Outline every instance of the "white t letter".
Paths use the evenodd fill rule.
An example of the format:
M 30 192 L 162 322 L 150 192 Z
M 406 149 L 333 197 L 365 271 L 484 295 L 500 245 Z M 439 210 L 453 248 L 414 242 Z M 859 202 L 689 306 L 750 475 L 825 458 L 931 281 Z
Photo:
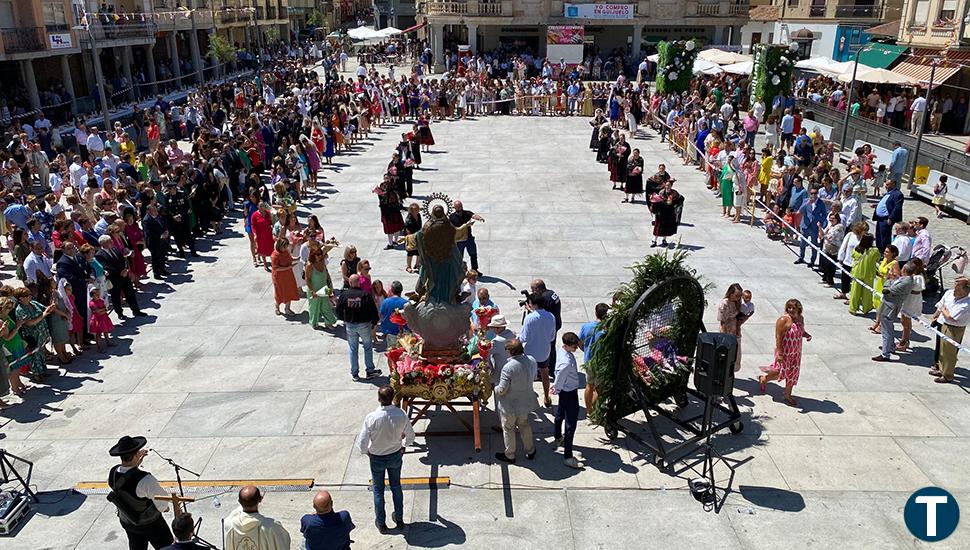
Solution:
M 926 504 L 927 506 L 926 514 L 927 520 L 927 528 L 926 537 L 935 537 L 937 534 L 937 523 L 936 506 L 939 504 L 945 504 L 948 500 L 946 496 L 919 496 L 914 499 L 917 504 Z

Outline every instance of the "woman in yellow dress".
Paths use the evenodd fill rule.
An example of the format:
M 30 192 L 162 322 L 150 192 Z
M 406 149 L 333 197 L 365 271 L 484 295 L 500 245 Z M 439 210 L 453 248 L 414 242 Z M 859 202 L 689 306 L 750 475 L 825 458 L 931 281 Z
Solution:
M 883 288 L 886 281 L 900 277 L 900 266 L 897 260 L 898 254 L 898 248 L 893 245 L 888 245 L 883 252 L 883 257 L 877 268 L 876 277 L 874 286 L 875 292 L 873 296 L 873 305 L 876 310 L 880 307 Z M 880 328 L 880 316 L 877 314 L 875 323 L 869 330 L 874 333 L 879 334 Z
M 590 86 L 583 84 L 582 101 L 582 116 L 592 116 L 594 111 L 593 110 L 592 100 L 593 96 L 592 90 Z

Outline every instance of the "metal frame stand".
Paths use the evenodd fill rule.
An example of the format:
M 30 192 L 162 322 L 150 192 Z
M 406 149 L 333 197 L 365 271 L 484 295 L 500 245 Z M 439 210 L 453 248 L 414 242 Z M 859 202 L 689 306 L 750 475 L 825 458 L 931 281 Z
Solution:
M 5 484 L 10 482 L 12 479 L 16 479 L 22 486 L 26 495 L 35 503 L 39 502 L 37 495 L 29 488 L 30 480 L 32 476 L 33 462 L 27 460 L 8 452 L 4 449 L 0 447 L 0 482 Z M 28 468 L 26 476 L 22 476 L 11 461 L 11 459 L 26 464 Z
M 607 436 L 613 438 L 620 432 L 644 446 L 654 453 L 654 462 L 660 469 L 664 469 L 683 458 L 689 451 L 706 445 L 710 449 L 710 436 L 727 428 L 733 433 L 739 433 L 744 430 L 740 412 L 733 394 L 726 398 L 727 403 L 720 402 L 717 398 L 704 396 L 695 389 L 686 388 L 683 396 L 676 399 L 678 406 L 682 408 L 687 406 L 691 396 L 704 403 L 704 411 L 700 414 L 684 419 L 679 418 L 673 413 L 656 404 L 645 400 L 638 387 L 634 384 L 633 398 L 639 404 L 646 419 L 653 441 L 648 441 L 622 425 L 618 419 L 607 421 Z M 658 415 L 666 418 L 677 426 L 693 435 L 685 440 L 674 444 L 665 444 L 656 425 Z M 727 415 L 725 419 L 715 424 L 713 415 L 717 412 Z
M 201 475 L 176 463 L 173 459 L 163 456 L 155 450 L 151 449 L 158 457 L 174 468 L 179 492 L 179 496 L 184 497 L 184 492 L 180 472 L 183 470 L 199 478 Z M 200 516 L 196 522 L 194 531 L 196 542 L 213 549 L 219 548 L 198 535 L 201 525 L 202 519 Z M 177 516 L 179 510 L 180 503 L 173 500 L 173 508 Z M 187 503 L 188 501 L 182 501 Z

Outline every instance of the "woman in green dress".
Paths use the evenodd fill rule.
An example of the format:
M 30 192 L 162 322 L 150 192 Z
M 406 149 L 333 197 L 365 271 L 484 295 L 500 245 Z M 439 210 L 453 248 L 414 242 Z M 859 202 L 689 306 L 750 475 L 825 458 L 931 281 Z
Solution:
M 50 335 L 47 323 L 47 319 L 54 310 L 54 306 L 45 306 L 33 300 L 29 290 L 25 288 L 17 288 L 13 294 L 17 302 L 14 312 L 15 318 L 23 323 L 20 328 L 21 335 L 26 344 L 27 350 L 30 355 L 29 370 L 31 378 L 36 382 L 43 378 L 46 373 L 46 345 L 50 340 Z
M 309 320 L 312 327 L 316 329 L 322 319 L 326 329 L 332 329 L 338 320 L 329 301 L 332 294 L 333 284 L 326 264 L 328 251 L 332 248 L 333 244 L 328 244 L 322 249 L 314 247 L 310 252 L 304 273 L 307 289 Z M 325 288 L 329 289 L 329 293 L 320 291 Z
M 888 245 L 884 251 L 881 260 L 877 265 L 876 276 L 874 283 L 873 308 L 878 310 L 881 304 L 881 299 L 884 286 L 886 281 L 900 277 L 901 271 L 897 258 L 899 253 L 898 248 L 894 245 Z M 868 329 L 875 334 L 880 334 L 880 316 L 876 315 L 875 323 Z
M 722 202 L 722 216 L 727 217 L 731 217 L 731 212 L 734 200 L 733 189 L 733 183 L 735 172 L 733 167 L 734 159 L 734 153 L 728 155 L 727 161 L 725 162 L 720 175 L 720 190 Z
M 0 352 L 6 359 L 3 363 L 7 370 L 4 374 L 8 378 L 12 391 L 19 396 L 23 396 L 28 388 L 21 382 L 19 369 L 26 366 L 29 359 L 25 359 L 25 346 L 19 332 L 22 323 L 16 321 L 11 317 L 16 304 L 15 299 L 8 297 L 0 297 L 0 338 L 3 348 Z
M 72 356 L 67 352 L 66 347 L 70 340 L 69 333 L 72 320 L 71 316 L 62 296 L 57 290 L 57 283 L 56 279 L 51 279 L 53 312 L 48 317 L 47 322 L 52 344 L 54 348 L 60 364 L 65 365 L 71 362 Z
M 859 245 L 851 251 L 854 264 L 851 273 L 853 280 L 849 297 L 849 307 L 852 314 L 866 314 L 873 310 L 873 292 L 862 286 L 859 281 L 863 282 L 868 285 L 872 285 L 876 277 L 877 265 L 880 256 L 879 252 L 874 246 L 874 237 L 870 233 L 862 236 Z

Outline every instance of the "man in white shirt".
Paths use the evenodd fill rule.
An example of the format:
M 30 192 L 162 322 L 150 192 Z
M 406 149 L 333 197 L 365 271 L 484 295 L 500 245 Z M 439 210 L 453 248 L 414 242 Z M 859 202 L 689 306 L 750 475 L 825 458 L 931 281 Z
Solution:
M 909 236 L 910 226 L 908 222 L 903 221 L 896 224 L 895 230 L 896 235 L 892 242 L 893 246 L 897 247 L 898 253 L 897 260 L 900 265 L 904 264 L 909 261 L 912 256 L 913 239 Z
M 894 114 L 898 100 L 897 96 L 892 96 L 889 100 L 886 109 L 885 114 L 885 118 L 883 122 L 886 124 L 891 124 Z
M 922 260 L 926 266 L 932 251 L 932 238 L 930 233 L 927 228 L 928 223 L 928 219 L 922 216 L 917 218 L 915 222 L 916 226 L 916 237 L 913 243 L 912 252 L 912 258 L 918 258 Z
M 366 77 L 367 73 L 366 67 L 364 63 L 361 63 L 356 70 L 356 73 L 357 77 L 361 78 Z
M 52 260 L 47 256 L 44 241 L 36 240 L 31 243 L 31 253 L 26 256 L 23 265 L 27 283 L 32 284 L 44 283 L 49 285 L 50 280 L 52 276 L 51 273 Z M 47 295 L 46 288 L 42 294 Z
M 89 135 L 88 135 L 86 144 L 89 155 L 95 160 L 101 157 L 104 153 L 105 146 L 103 141 L 100 136 L 96 127 L 92 127 Z
M 403 495 L 400 478 L 405 447 L 413 443 L 415 434 L 409 418 L 403 410 L 393 404 L 394 390 L 386 384 L 377 390 L 380 407 L 366 416 L 356 442 L 358 450 L 369 457 L 376 515 L 375 524 L 382 535 L 387 533 L 384 493 L 385 489 L 384 479 L 386 473 L 392 495 L 393 507 L 392 518 L 398 531 L 403 528 Z
M 555 381 L 551 392 L 558 396 L 558 404 L 554 424 L 554 443 L 556 447 L 563 446 L 564 452 L 564 465 L 576 469 L 582 469 L 583 465 L 572 453 L 573 442 L 579 411 L 578 391 L 579 387 L 578 367 L 574 354 L 579 347 L 580 341 L 577 335 L 572 332 L 565 332 L 562 337 L 562 353 L 557 355 L 557 363 L 555 369 Z M 565 433 L 561 430 L 565 420 Z
M 70 180 L 72 186 L 80 192 L 85 187 L 87 179 L 87 172 L 82 163 L 82 159 L 80 155 L 75 155 L 69 168 Z
M 117 507 L 119 520 L 127 536 L 130 548 L 146 548 L 150 544 L 157 549 L 173 543 L 174 538 L 162 514 L 168 511 L 168 503 L 155 498 L 168 495 L 152 474 L 138 469 L 147 454 L 146 445 L 148 440 L 141 436 L 125 436 L 120 438 L 117 444 L 109 450 L 109 455 L 121 458 L 121 464 L 113 467 L 109 472 L 108 483 L 111 491 L 106 499 Z
M 961 276 L 954 281 L 954 288 L 946 292 L 941 300 L 936 304 L 937 310 L 932 318 L 934 322 L 942 334 L 956 342 L 961 343 L 967 327 L 970 322 L 970 281 L 967 277 Z M 935 383 L 949 383 L 953 381 L 958 352 L 957 346 L 937 336 L 936 343 L 935 356 L 936 362 L 934 368 L 929 371 L 930 375 L 935 376 Z
M 926 106 L 926 99 L 922 96 L 917 96 L 912 102 L 910 107 L 912 111 L 911 124 L 910 132 L 915 134 L 922 127 L 923 123 Z
M 52 125 L 49 119 L 45 119 L 45 115 L 42 110 L 34 123 L 34 128 L 38 130 L 42 129 L 50 130 Z

